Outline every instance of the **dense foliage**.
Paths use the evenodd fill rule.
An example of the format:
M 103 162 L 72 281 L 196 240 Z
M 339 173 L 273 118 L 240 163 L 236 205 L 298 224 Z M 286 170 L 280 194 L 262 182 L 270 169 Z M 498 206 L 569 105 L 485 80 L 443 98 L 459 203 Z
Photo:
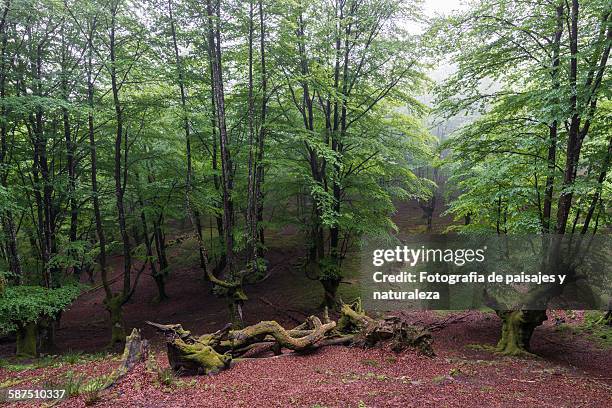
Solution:
M 32 323 L 36 323 L 42 318 L 55 318 L 59 313 L 63 311 L 77 298 L 84 288 L 80 285 L 70 284 L 59 288 L 53 289 L 49 289 L 38 286 L 25 286 L 27 285 L 8 287 L 0 297 L 0 333 L 6 334 L 16 330 L 20 327 Z
M 610 98 L 611 78 L 607 68 L 611 41 L 611 7 L 608 1 L 543 2 L 532 4 L 519 1 L 494 2 L 478 1 L 466 12 L 438 22 L 437 27 L 444 34 L 455 33 L 454 37 L 445 39 L 444 46 L 449 48 L 458 69 L 439 89 L 439 111 L 447 115 L 474 114 L 478 117 L 462 128 L 443 147 L 451 150 L 446 159 L 454 182 L 461 194 L 451 203 L 449 211 L 458 217 L 467 217 L 474 221 L 462 229 L 495 231 L 499 233 L 576 232 L 598 229 L 610 225 L 609 203 L 611 198 L 609 173 L 612 144 L 610 126 L 612 115 Z
M 139 281 L 149 275 L 159 288 L 159 302 L 167 298 L 165 284 L 174 269 L 166 249 L 177 236 L 197 240 L 203 276 L 217 285 L 215 293 L 226 297 L 233 322 L 241 325 L 243 304 L 249 297 L 244 285 L 265 276 L 266 230 L 294 223 L 304 234 L 306 273 L 323 284 L 326 304 L 334 308 L 346 253 L 357 245 L 363 233 L 382 235 L 393 232 L 393 200 L 427 195 L 429 190 L 411 169 L 430 159 L 432 140 L 422 123 L 427 109 L 414 98 L 426 88 L 427 51 L 417 36 L 405 31 L 405 22 L 416 18 L 417 5 L 397 0 L 373 1 L 346 0 L 329 2 L 149 0 L 54 1 L 6 0 L 0 8 L 0 173 L 1 263 L 14 296 L 26 296 L 18 285 L 47 288 L 49 295 L 71 277 L 101 281 L 115 341 L 124 339 L 122 307 L 134 294 Z M 109 257 L 119 255 L 121 268 L 111 267 Z

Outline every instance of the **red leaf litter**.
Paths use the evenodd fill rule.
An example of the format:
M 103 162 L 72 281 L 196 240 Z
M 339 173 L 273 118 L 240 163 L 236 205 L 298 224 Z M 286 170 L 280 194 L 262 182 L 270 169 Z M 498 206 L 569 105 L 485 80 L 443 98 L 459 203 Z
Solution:
M 337 346 L 324 348 L 306 355 L 287 354 L 273 358 L 247 360 L 236 363 L 232 368 L 212 376 L 179 377 L 169 386 L 160 385 L 157 373 L 142 363 L 110 389 L 101 393 L 99 400 L 94 403 L 81 396 L 62 401 L 57 407 L 85 407 L 88 403 L 97 407 L 387 407 L 598 407 L 612 407 L 611 353 L 574 336 L 562 335 L 549 323 L 537 329 L 534 340 L 534 351 L 540 358 L 512 358 L 499 356 L 469 345 L 487 340 L 490 344 L 499 330 L 499 321 L 491 314 L 470 312 L 466 318 L 435 333 L 436 358 L 429 358 L 410 352 L 399 354 L 379 349 L 366 350 Z M 117 362 L 107 360 L 53 369 L 28 370 L 22 375 L 33 378 L 42 377 L 50 378 L 70 370 L 96 376 L 111 372 Z M 165 352 L 162 348 L 155 353 L 159 369 L 167 367 Z M 430 312 L 418 312 L 420 321 L 443 319 Z M 0 382 L 15 376 L 15 372 L 0 370 Z M 34 403 L 20 403 L 19 406 L 42 406 Z M 27 379 L 19 387 L 28 386 Z M 405 317 L 415 319 L 416 313 Z

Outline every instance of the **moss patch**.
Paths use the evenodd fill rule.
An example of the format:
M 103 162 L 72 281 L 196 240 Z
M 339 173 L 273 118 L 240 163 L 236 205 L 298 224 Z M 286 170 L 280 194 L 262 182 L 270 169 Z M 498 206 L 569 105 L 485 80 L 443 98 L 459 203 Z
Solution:
M 38 328 L 35 322 L 31 322 L 26 325 L 19 328 L 17 332 L 16 345 L 16 353 L 17 357 L 33 358 L 38 356 L 37 345 Z
M 597 311 L 585 311 L 584 320 L 579 324 L 563 324 L 558 326 L 557 330 L 563 332 L 567 332 L 573 335 L 581 335 L 605 349 L 609 349 L 612 348 L 612 326 L 607 326 L 603 320 L 605 312 Z

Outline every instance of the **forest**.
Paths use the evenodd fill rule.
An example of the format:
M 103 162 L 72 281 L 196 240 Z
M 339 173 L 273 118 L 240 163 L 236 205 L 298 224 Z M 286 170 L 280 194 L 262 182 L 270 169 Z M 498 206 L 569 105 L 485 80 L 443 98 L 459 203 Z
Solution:
M 612 249 L 605 237 L 612 232 L 612 77 L 610 71 L 612 4 L 605 0 L 470 0 L 463 3 L 423 0 L 0 0 L 0 406 L 246 406 L 353 407 L 458 406 L 605 406 L 612 403 L 612 275 L 604 268 L 602 290 L 608 297 L 607 310 L 551 309 L 393 310 L 384 315 L 364 307 L 359 255 L 366 237 L 392 242 L 421 234 L 510 237 L 524 235 L 568 239 L 579 256 L 585 238 L 603 241 L 603 265 L 612 264 Z M 553 242 L 534 255 L 544 270 L 555 271 L 566 250 Z

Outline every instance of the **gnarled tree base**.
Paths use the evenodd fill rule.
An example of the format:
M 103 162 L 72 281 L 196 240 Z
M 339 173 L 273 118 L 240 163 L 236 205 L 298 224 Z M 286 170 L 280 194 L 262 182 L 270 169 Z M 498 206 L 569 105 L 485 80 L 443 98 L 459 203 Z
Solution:
M 359 300 L 350 305 L 342 304 L 341 313 L 338 323 L 329 319 L 326 312 L 322 320 L 315 316 L 310 316 L 306 321 L 292 329 L 287 330 L 275 321 L 263 321 L 239 330 L 232 330 L 229 324 L 220 331 L 200 336 L 195 336 L 178 324 L 164 325 L 150 322 L 146 322 L 165 334 L 168 350 L 168 357 L 170 365 L 175 372 L 186 375 L 203 374 L 210 374 L 229 367 L 231 362 L 244 356 L 258 356 L 271 351 L 278 356 L 283 348 L 296 352 L 308 352 L 327 345 L 352 345 L 362 347 L 371 347 L 381 344 L 390 344 L 392 351 L 400 352 L 408 348 L 415 348 L 429 356 L 434 356 L 431 334 L 427 331 L 410 325 L 395 316 L 376 320 L 365 315 Z
M 540 325 L 547 319 L 545 310 L 507 310 L 496 312 L 502 321 L 502 336 L 497 345 L 495 351 L 504 355 L 510 355 L 514 356 L 523 355 L 531 355 L 530 350 L 530 341 L 535 328 Z

